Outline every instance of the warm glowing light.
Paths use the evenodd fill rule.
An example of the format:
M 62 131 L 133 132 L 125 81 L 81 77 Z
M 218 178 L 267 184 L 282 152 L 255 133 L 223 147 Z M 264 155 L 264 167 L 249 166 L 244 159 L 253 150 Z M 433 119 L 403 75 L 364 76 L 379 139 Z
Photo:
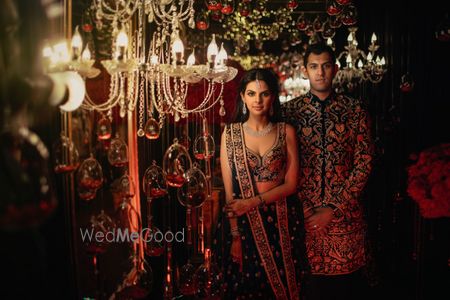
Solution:
M 375 33 L 373 33 L 371 37 L 371 42 L 374 43 L 377 41 L 377 37 Z
M 217 64 L 221 66 L 225 65 L 226 61 L 228 58 L 227 52 L 226 51 L 223 46 L 223 43 L 222 43 L 216 59 L 217 60 Z
M 51 57 L 51 61 L 55 63 L 64 62 L 69 62 L 70 60 L 70 56 L 66 41 L 62 41 L 53 46 L 53 56 Z
M 191 54 L 189 56 L 187 60 L 187 65 L 190 66 L 194 65 L 196 60 L 195 58 L 194 49 Z
M 82 48 L 82 41 L 81 36 L 78 30 L 78 26 L 77 26 L 74 34 L 71 41 L 71 45 L 73 53 L 73 58 L 76 59 L 78 58 Z
M 207 54 L 208 60 L 209 62 L 213 62 L 219 51 L 218 48 L 215 38 L 215 34 L 212 35 L 212 40 L 209 45 L 207 50 Z
M 82 60 L 85 61 L 91 60 L 91 53 L 88 46 L 86 46 L 86 47 L 82 53 Z
M 84 99 L 86 90 L 85 89 L 85 83 L 81 76 L 77 72 L 70 71 L 62 73 L 65 83 L 68 89 L 68 99 L 64 104 L 60 105 L 60 109 L 68 112 L 73 111 L 80 107 Z
M 157 65 L 158 63 L 158 56 L 154 54 L 152 54 L 150 58 L 150 63 L 153 65 Z
M 116 45 L 117 49 L 116 56 L 118 60 L 122 60 L 126 58 L 125 57 L 128 45 L 128 37 L 124 30 L 122 29 L 117 36 L 116 41 Z
M 117 36 L 116 43 L 117 47 L 123 47 L 127 48 L 128 46 L 128 37 L 125 31 L 122 29 Z
M 328 38 L 327 40 L 327 44 L 328 46 L 332 46 L 333 42 L 331 38 Z

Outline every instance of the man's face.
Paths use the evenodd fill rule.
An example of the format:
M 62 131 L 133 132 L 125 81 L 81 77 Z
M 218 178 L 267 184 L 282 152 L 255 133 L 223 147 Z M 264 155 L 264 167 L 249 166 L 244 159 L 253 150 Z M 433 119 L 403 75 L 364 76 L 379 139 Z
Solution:
M 329 53 L 325 52 L 319 54 L 311 53 L 308 57 L 306 68 L 302 66 L 302 70 L 305 76 L 309 79 L 311 88 L 311 92 L 324 93 L 331 92 L 332 88 L 332 82 L 337 70 L 337 66 L 333 62 L 331 58 Z

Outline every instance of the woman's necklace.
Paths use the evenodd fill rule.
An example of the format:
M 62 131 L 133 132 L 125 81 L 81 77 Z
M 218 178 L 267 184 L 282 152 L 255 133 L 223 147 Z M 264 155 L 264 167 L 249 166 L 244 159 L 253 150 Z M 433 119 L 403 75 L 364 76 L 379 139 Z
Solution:
M 270 122 L 261 130 L 259 131 L 257 131 L 248 126 L 247 122 L 243 123 L 243 126 L 245 133 L 249 134 L 251 136 L 256 137 L 260 137 L 265 136 L 269 133 L 270 133 L 273 128 L 274 128 L 274 124 Z

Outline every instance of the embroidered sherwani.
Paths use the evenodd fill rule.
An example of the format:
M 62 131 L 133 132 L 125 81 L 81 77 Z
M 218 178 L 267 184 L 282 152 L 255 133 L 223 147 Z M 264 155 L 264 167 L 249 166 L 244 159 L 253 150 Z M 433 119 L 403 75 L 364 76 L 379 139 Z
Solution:
M 363 211 L 359 198 L 371 171 L 372 149 L 367 113 L 358 100 L 342 95 L 333 93 L 323 101 L 311 93 L 307 94 L 285 103 L 282 107 L 282 112 L 287 121 L 296 127 L 298 137 L 300 161 L 299 197 L 303 203 L 304 212 L 306 218 L 312 209 L 325 205 L 335 208 L 334 217 L 328 228 L 328 234 L 324 237 L 317 237 L 307 232 L 306 239 L 307 255 L 312 274 L 319 275 L 333 275 L 346 274 L 355 271 L 365 264 L 365 224 L 363 218 Z

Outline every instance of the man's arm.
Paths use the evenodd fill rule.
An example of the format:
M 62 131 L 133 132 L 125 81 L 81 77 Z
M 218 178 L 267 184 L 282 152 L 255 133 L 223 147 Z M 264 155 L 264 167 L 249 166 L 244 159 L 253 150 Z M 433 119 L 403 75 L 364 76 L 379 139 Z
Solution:
M 354 145 L 353 168 L 345 182 L 344 186 L 335 200 L 330 203 L 332 208 L 336 210 L 336 214 L 342 213 L 348 211 L 347 206 L 349 199 L 358 199 L 360 196 L 367 182 L 372 169 L 373 151 L 373 143 L 371 137 L 369 117 L 366 109 L 362 108 L 358 103 L 352 116 L 352 126 L 354 137 Z

